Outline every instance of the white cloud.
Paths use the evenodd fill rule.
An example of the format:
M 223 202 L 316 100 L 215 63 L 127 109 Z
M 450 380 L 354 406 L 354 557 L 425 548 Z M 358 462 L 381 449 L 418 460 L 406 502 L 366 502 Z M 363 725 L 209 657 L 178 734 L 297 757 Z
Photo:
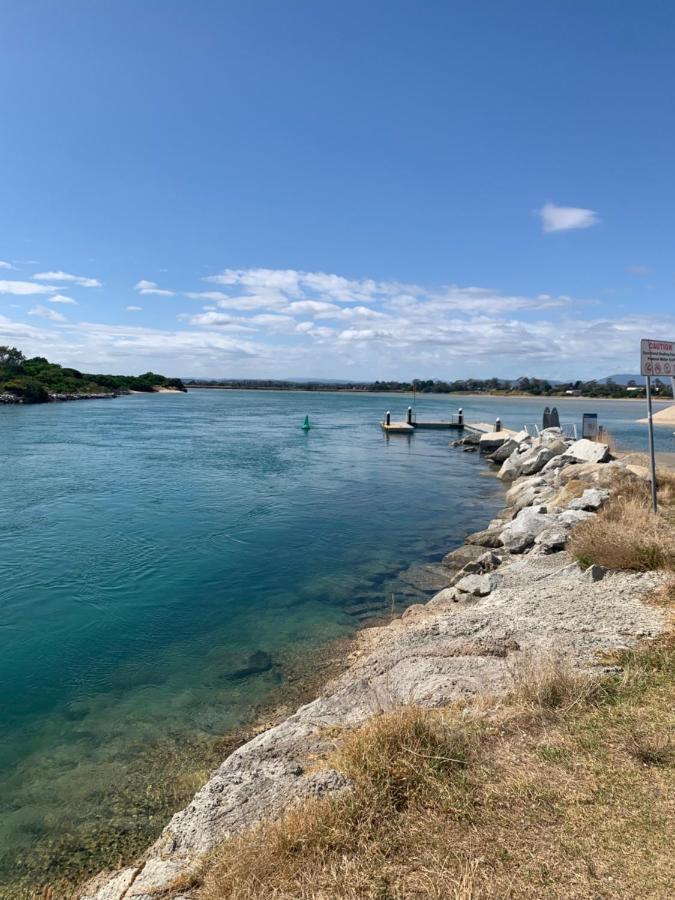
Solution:
M 48 298 L 48 301 L 52 303 L 68 305 L 77 305 L 77 301 L 65 295 L 58 294 Z
M 141 311 L 142 311 L 143 307 L 133 305 L 129 305 L 125 307 L 126 311 L 136 312 Z
M 221 291 L 203 291 L 201 292 L 189 292 L 185 293 L 185 296 L 191 299 L 200 300 L 219 301 L 217 300 L 227 300 L 229 296 Z
M 44 304 L 30 310 L 34 323 L 13 322 L 0 316 L 0 343 L 14 343 L 30 355 L 40 354 L 83 370 L 129 372 L 156 370 L 172 375 L 222 375 L 281 378 L 296 374 L 329 377 L 376 378 L 516 376 L 530 374 L 552 377 L 596 377 L 634 367 L 635 349 L 642 334 L 675 333 L 675 315 L 601 316 L 584 301 L 564 295 L 503 293 L 487 287 L 450 285 L 430 286 L 368 279 L 352 280 L 335 275 L 287 270 L 224 270 L 218 290 L 194 291 L 194 299 L 210 302 L 197 313 L 184 313 L 175 327 L 162 328 L 71 322 L 50 307 L 62 297 L 53 286 L 31 282 L 0 282 L 12 285 L 11 293 L 48 293 Z
M 56 287 L 49 285 L 36 284 L 32 282 L 13 280 L 0 280 L 0 294 L 26 295 L 47 294 L 52 293 L 58 290 Z
M 159 288 L 157 284 L 154 282 L 146 280 L 141 280 L 134 285 L 134 290 L 138 291 L 141 295 L 173 296 L 174 296 L 175 292 L 171 290 L 163 289 Z
M 66 317 L 62 314 L 52 309 L 51 309 L 39 304 L 29 310 L 29 315 L 37 316 L 55 322 L 63 322 L 67 321 Z
M 645 276 L 651 274 L 651 270 L 649 267 L 642 265 L 632 265 L 628 267 L 627 271 L 632 274 L 641 276 Z
M 541 218 L 544 232 L 549 233 L 577 229 L 585 229 L 600 222 L 598 214 L 593 210 L 582 208 L 557 206 L 551 203 L 546 203 L 538 212 Z
M 6 261 L 0 260 L 0 269 L 11 269 L 14 267 L 10 263 Z
M 93 287 L 95 288 L 102 287 L 102 283 L 98 279 L 75 275 L 60 270 L 56 271 L 50 271 L 33 274 L 32 278 L 39 281 L 47 281 L 68 282 L 83 287 Z

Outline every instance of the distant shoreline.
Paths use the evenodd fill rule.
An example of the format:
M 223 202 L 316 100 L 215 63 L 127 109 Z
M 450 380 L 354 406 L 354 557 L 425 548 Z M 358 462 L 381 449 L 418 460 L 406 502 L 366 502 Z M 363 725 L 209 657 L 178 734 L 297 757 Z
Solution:
M 450 392 L 416 392 L 415 398 L 445 398 L 449 397 L 475 399 L 521 400 L 526 399 L 539 400 L 546 403 L 555 402 L 572 402 L 585 401 L 599 403 L 609 402 L 646 403 L 645 397 L 596 397 L 590 396 L 536 395 L 525 392 L 519 393 L 512 392 L 508 394 L 482 392 L 476 393 Z M 376 396 L 412 397 L 412 391 L 373 391 L 332 388 L 309 389 L 300 386 L 296 388 L 272 387 L 250 387 L 222 385 L 186 383 L 187 391 L 196 390 L 219 390 L 231 392 L 241 391 L 251 392 L 325 394 L 338 394 Z M 671 399 L 653 399 L 654 404 L 672 405 L 675 401 Z

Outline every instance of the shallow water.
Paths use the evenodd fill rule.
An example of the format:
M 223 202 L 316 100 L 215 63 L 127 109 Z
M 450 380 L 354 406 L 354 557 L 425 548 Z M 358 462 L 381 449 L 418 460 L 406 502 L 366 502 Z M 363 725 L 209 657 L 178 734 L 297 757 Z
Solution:
M 170 810 L 181 806 L 218 758 L 216 739 L 282 686 L 294 658 L 354 630 L 365 619 L 429 596 L 434 590 L 411 565 L 435 561 L 469 531 L 480 529 L 502 503 L 502 489 L 476 456 L 448 450 L 449 432 L 425 432 L 386 439 L 376 424 L 387 406 L 400 418 L 410 398 L 398 396 L 257 392 L 195 391 L 185 395 L 130 396 L 115 400 L 0 408 L 0 509 L 0 718 L 0 894 L 9 896 L 10 884 L 39 885 L 117 860 L 158 833 Z M 541 418 L 542 401 L 430 396 L 417 399 L 418 418 L 447 417 L 462 403 L 467 421 L 501 419 L 515 427 Z M 575 401 L 560 402 L 561 420 L 580 422 L 582 411 L 596 411 L 622 446 L 645 449 L 646 429 L 631 421 L 644 413 L 640 405 Z M 670 430 L 658 430 L 658 449 L 675 450 Z M 307 435 L 299 428 L 306 412 L 315 425 Z

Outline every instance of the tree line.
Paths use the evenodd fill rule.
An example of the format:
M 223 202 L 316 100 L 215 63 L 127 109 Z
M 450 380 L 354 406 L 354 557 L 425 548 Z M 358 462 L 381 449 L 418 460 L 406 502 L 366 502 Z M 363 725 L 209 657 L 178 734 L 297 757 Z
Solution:
M 51 363 L 44 357 L 28 358 L 16 347 L 0 346 L 0 393 L 10 394 L 27 402 L 46 402 L 56 395 L 89 395 L 103 393 L 113 396 L 130 391 L 153 392 L 158 386 L 186 390 L 181 379 L 167 377 L 151 372 L 136 376 L 88 374 L 75 369 Z

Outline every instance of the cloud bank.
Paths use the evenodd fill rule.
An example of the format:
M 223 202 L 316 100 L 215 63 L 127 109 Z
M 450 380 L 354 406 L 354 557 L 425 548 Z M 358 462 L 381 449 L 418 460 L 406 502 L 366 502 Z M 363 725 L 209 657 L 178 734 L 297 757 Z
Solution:
M 47 355 L 62 363 L 94 371 L 143 372 L 151 368 L 172 375 L 226 377 L 337 377 L 359 379 L 429 377 L 445 378 L 535 375 L 553 377 L 600 377 L 614 371 L 634 371 L 637 365 L 639 339 L 647 334 L 675 334 L 675 315 L 600 315 L 597 300 L 562 295 L 505 293 L 488 287 L 451 285 L 431 286 L 366 278 L 351 279 L 331 273 L 256 268 L 223 270 L 202 279 L 202 287 L 179 294 L 143 280 L 136 283 L 135 291 L 148 297 L 143 320 L 162 322 L 158 327 L 142 327 L 134 323 L 74 321 L 80 308 L 71 302 L 72 314 L 67 318 L 48 304 L 33 306 L 25 316 L 0 317 L 0 343 L 15 343 L 30 354 Z M 12 294 L 47 293 L 46 301 L 65 304 L 71 301 L 53 286 L 32 282 L 0 282 L 0 292 Z M 136 315 L 140 306 L 116 304 L 117 315 Z M 172 296 L 172 303 L 152 302 L 152 297 Z

